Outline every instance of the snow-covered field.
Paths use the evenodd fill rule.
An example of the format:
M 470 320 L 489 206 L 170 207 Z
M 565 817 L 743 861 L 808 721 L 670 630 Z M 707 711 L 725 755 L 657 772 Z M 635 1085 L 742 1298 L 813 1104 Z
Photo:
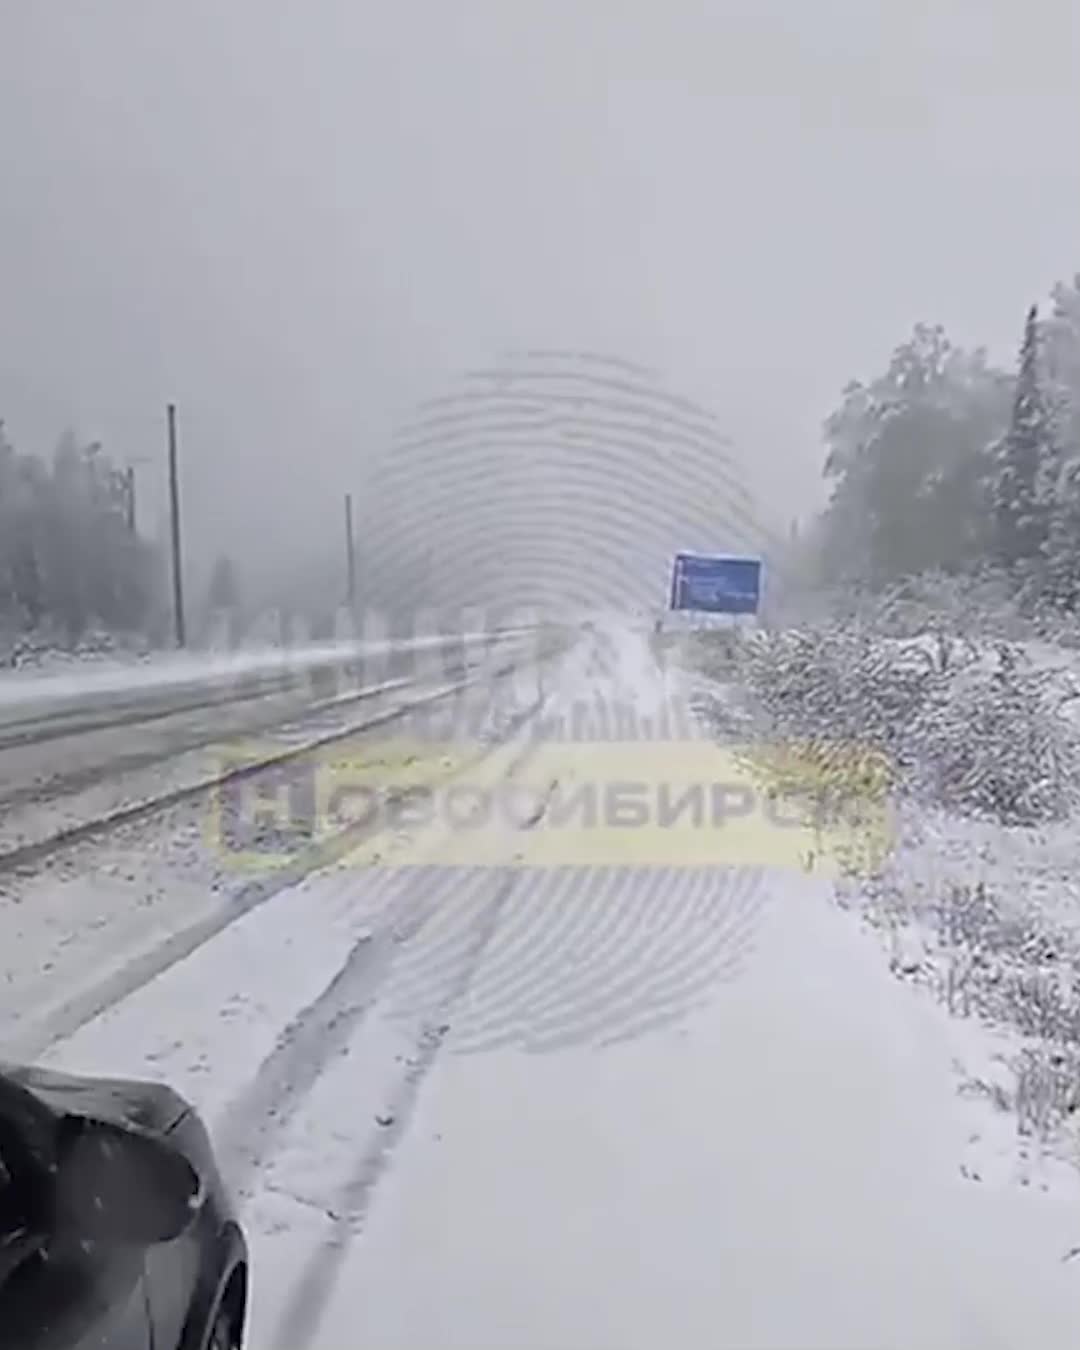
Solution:
M 781 865 L 689 867 L 670 844 L 651 867 L 521 866 L 526 840 L 508 824 L 480 865 L 434 820 L 371 835 L 335 862 L 240 907 L 202 942 L 44 1051 L 49 1063 L 83 1071 L 166 1077 L 203 1109 L 244 1206 L 254 1254 L 251 1344 L 258 1350 L 356 1346 L 478 1350 L 652 1350 L 658 1343 L 705 1348 L 1063 1347 L 1074 1342 L 1080 1278 L 1080 1195 L 1072 1170 L 1042 1168 L 1036 1184 L 1018 1188 L 1004 1171 L 978 1173 L 978 1145 L 1002 1120 L 986 1100 L 961 1096 L 954 1059 L 979 1033 L 892 975 L 879 938 L 836 903 L 829 880 Z M 108 925 L 150 885 L 210 920 L 238 901 L 243 883 L 207 851 L 197 820 L 171 819 L 85 856 L 93 884 L 65 879 L 86 914 L 39 967 L 14 971 L 20 1004 L 70 980 L 74 961 L 106 961 Z M 517 707 L 539 695 L 544 716 L 631 700 L 646 720 L 692 693 L 673 664 L 659 671 L 645 635 L 606 622 L 587 634 L 554 673 L 518 690 Z M 468 781 L 474 786 L 527 779 L 535 751 L 525 724 L 496 704 L 486 753 Z M 40 877 L 0 914 L 0 945 L 7 965 L 45 950 L 27 939 L 36 921 L 56 923 L 58 878 Z M 581 755 L 544 747 L 556 780 L 581 773 Z M 140 880 L 124 889 L 123 870 L 139 858 Z M 6 940 L 17 921 L 25 946 Z

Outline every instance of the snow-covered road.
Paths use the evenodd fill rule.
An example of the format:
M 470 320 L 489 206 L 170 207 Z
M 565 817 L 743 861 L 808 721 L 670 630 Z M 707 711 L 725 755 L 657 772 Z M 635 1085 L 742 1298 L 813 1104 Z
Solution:
M 528 826 L 486 841 L 483 862 L 435 819 L 372 837 L 339 865 L 280 892 L 49 1053 L 56 1066 L 168 1078 L 203 1109 L 243 1203 L 253 1246 L 252 1344 L 256 1350 L 363 1347 L 379 1350 L 655 1350 L 655 1346 L 776 1350 L 1072 1345 L 1080 1306 L 1080 1263 L 1063 1259 L 1080 1238 L 1076 1188 L 1012 1190 L 965 1178 L 961 1169 L 987 1107 L 958 1099 L 943 1013 L 890 976 L 879 943 L 833 902 L 828 880 L 793 867 L 788 854 L 692 868 L 655 832 L 655 867 L 569 866 L 554 851 L 527 868 Z M 545 718 L 581 706 L 631 706 L 654 729 L 680 688 L 657 672 L 645 637 L 611 627 L 587 635 L 546 689 Z M 518 727 L 475 770 L 473 788 L 527 777 L 538 752 Z M 558 779 L 561 750 L 544 747 L 545 772 Z

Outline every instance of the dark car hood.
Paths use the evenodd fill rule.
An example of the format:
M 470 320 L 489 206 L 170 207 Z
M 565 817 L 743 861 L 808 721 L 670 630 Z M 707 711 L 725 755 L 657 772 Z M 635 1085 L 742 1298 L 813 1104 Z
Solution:
M 35 1066 L 13 1065 L 0 1061 L 0 1075 L 21 1086 L 49 1111 L 59 1115 L 76 1115 L 160 1135 L 167 1134 L 190 1109 L 189 1104 L 175 1091 L 164 1085 L 139 1081 L 76 1076 L 45 1070 Z

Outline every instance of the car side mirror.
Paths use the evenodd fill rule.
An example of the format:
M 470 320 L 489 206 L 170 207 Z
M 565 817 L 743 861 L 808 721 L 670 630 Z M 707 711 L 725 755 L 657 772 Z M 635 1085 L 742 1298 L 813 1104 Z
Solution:
M 183 1235 L 192 1224 L 204 1199 L 201 1179 L 184 1155 L 159 1138 L 102 1121 L 73 1117 L 66 1122 L 55 1181 L 55 1224 L 58 1231 L 81 1240 L 146 1246 L 169 1242 Z

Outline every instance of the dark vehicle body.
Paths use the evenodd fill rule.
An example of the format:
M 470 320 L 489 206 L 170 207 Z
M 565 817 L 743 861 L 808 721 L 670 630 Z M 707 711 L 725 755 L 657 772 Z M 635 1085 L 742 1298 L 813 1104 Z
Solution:
M 248 1257 L 245 1239 L 217 1166 L 207 1131 L 192 1107 L 169 1087 L 152 1083 L 77 1077 L 0 1062 L 0 1350 L 233 1350 L 242 1345 L 248 1293 Z

